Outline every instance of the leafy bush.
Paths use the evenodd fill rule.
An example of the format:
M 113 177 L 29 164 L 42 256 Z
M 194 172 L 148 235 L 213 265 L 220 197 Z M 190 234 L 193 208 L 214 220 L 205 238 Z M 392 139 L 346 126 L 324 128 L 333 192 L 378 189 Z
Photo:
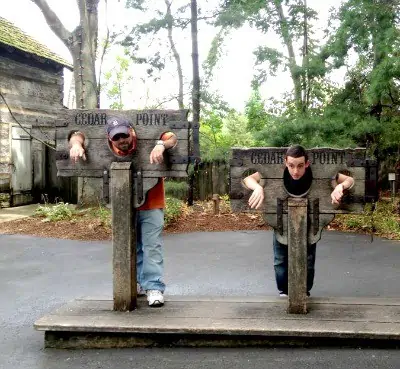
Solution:
M 170 181 L 165 181 L 165 191 L 166 197 L 176 198 L 181 200 L 186 201 L 188 196 L 188 183 L 184 182 L 180 182 L 169 180 Z
M 111 228 L 112 226 L 111 209 L 109 209 L 101 205 L 97 207 L 88 209 L 84 211 L 88 217 L 93 218 L 95 218 L 99 220 L 101 225 L 107 228 Z
M 42 221 L 51 221 L 53 222 L 63 220 L 70 220 L 74 214 L 70 207 L 68 203 L 61 202 L 54 205 L 49 205 L 47 204 L 43 206 L 41 205 L 35 210 L 35 215 L 44 217 L 45 219 Z
M 391 201 L 381 200 L 376 204 L 376 208 L 372 211 L 371 206 L 367 205 L 363 214 L 345 214 L 336 216 L 334 222 L 336 224 L 341 228 L 356 231 L 367 232 L 371 233 L 392 239 L 400 239 L 400 219 L 399 215 L 396 211 L 397 203 L 392 203 Z
M 165 226 L 167 226 L 177 220 L 181 215 L 183 211 L 184 205 L 184 203 L 180 200 L 175 198 L 167 197 L 166 198 L 166 205 L 164 215 Z

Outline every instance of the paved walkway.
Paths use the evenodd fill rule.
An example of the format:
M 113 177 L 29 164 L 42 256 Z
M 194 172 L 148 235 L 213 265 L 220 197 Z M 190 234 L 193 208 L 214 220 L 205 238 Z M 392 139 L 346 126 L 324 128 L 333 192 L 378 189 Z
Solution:
M 0 322 L 2 333 L 0 337 L 0 369 L 16 367 L 23 369 L 88 367 L 93 368 L 112 368 L 120 356 L 122 368 L 132 368 L 132 360 L 139 360 L 146 367 L 157 368 L 165 355 L 178 367 L 182 356 L 174 350 L 175 356 L 155 351 L 125 351 L 114 355 L 114 351 L 70 351 L 66 352 L 43 350 L 44 338 L 42 333 L 34 330 L 33 325 L 36 320 L 75 299 L 90 296 L 112 299 L 112 273 L 111 260 L 112 250 L 110 242 L 83 242 L 53 239 L 45 239 L 16 235 L 0 235 L 0 289 L 2 296 L 0 303 Z M 165 237 L 166 296 L 184 295 L 190 297 L 205 296 L 246 296 L 251 297 L 276 296 L 272 262 L 272 232 L 244 232 L 200 233 L 169 235 Z M 313 298 L 336 297 L 371 297 L 400 298 L 400 242 L 376 238 L 372 244 L 368 236 L 336 232 L 325 232 L 317 248 L 316 282 L 312 292 Z M 370 368 L 397 368 L 400 361 L 400 351 L 383 351 L 357 356 L 362 361 L 349 365 L 337 356 L 329 368 L 352 368 L 367 367 L 366 360 L 371 364 Z M 289 367 L 284 359 L 289 353 L 278 355 L 278 351 L 264 353 L 257 351 L 252 358 L 260 357 L 267 361 L 276 356 L 273 368 Z M 215 362 L 204 352 L 209 367 L 224 365 L 216 358 L 231 357 L 232 350 L 213 355 Z M 233 368 L 242 367 L 247 363 L 236 364 L 232 361 Z M 195 367 L 204 369 L 199 359 Z M 296 351 L 296 358 L 303 357 L 303 353 Z M 153 355 L 158 358 L 157 364 L 152 361 Z M 193 367 L 190 359 L 185 367 Z M 307 362 L 312 367 L 313 360 Z
M 31 204 L 29 205 L 6 208 L 0 208 L 0 223 L 3 222 L 19 219 L 27 217 L 32 216 L 39 205 L 40 204 Z

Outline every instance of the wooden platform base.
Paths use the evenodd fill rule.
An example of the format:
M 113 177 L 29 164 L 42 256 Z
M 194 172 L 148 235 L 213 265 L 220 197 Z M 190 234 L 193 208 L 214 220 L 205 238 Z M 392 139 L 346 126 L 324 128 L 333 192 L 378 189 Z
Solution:
M 140 298 L 137 310 L 130 312 L 113 312 L 111 300 L 93 299 L 75 300 L 52 313 L 38 320 L 35 325 L 36 330 L 45 331 L 45 346 L 56 348 L 103 348 L 165 346 L 189 346 L 194 347 L 214 346 L 218 347 L 298 345 L 315 346 L 333 345 L 338 346 L 400 346 L 400 299 L 366 298 L 310 298 L 308 315 L 286 314 L 287 300 L 280 298 L 232 297 L 204 297 L 166 296 L 166 302 L 163 308 L 148 308 L 145 298 Z

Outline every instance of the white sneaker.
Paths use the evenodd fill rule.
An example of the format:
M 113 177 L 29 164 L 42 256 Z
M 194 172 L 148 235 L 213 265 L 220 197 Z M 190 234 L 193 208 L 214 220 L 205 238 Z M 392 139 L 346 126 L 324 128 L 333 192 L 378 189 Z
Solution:
M 146 294 L 146 292 L 138 282 L 137 284 L 137 295 L 138 297 L 143 296 L 147 295 Z
M 149 304 L 149 306 L 156 307 L 158 307 L 163 306 L 164 302 L 164 299 L 163 294 L 161 291 L 157 290 L 147 290 L 146 292 L 147 296 L 147 300 Z
M 288 295 L 282 292 L 280 292 L 279 295 L 280 297 L 287 298 L 288 296 Z

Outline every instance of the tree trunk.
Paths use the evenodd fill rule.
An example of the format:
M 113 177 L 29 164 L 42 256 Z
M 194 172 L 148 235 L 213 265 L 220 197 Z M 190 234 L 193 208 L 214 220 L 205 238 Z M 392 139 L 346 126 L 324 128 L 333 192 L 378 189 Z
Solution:
M 198 171 L 198 161 L 200 160 L 199 143 L 199 131 L 200 109 L 200 86 L 199 67 L 198 42 L 197 35 L 198 37 L 197 24 L 197 0 L 191 0 L 191 25 L 192 47 L 192 56 L 193 78 L 192 101 L 193 116 L 192 121 L 192 140 L 193 146 L 191 149 L 191 154 L 195 157 L 194 164 L 194 173 L 189 178 L 189 183 L 188 206 L 193 205 L 195 186 L 195 177 Z
M 289 67 L 291 75 L 292 80 L 294 85 L 294 92 L 296 105 L 299 111 L 302 111 L 302 91 L 301 80 L 298 66 L 297 65 L 293 46 L 289 30 L 288 20 L 285 18 L 282 6 L 282 0 L 273 0 L 276 10 L 278 14 L 281 33 L 284 42 L 287 48 L 289 57 Z
M 311 83 L 308 70 L 309 68 L 309 59 L 308 36 L 308 30 L 307 7 L 307 0 L 304 0 L 304 6 L 303 29 L 303 59 L 302 64 L 303 72 L 302 76 L 303 80 L 302 85 L 302 109 L 305 114 L 307 110 L 310 102 L 310 97 Z
M 100 0 L 77 0 L 80 16 L 80 24 L 73 32 L 69 32 L 64 26 L 58 17 L 49 6 L 46 0 L 32 0 L 41 10 L 45 18 L 47 23 L 52 30 L 63 42 L 69 50 L 72 56 L 74 69 L 75 91 L 77 104 L 77 108 L 93 109 L 99 107 L 99 92 L 96 79 L 95 64 L 97 48 L 98 24 L 98 5 Z M 98 194 L 103 193 L 102 188 L 102 182 L 98 179 L 91 179 L 79 177 L 78 182 L 78 204 L 98 204 L 101 199 Z
M 80 25 L 72 32 L 68 31 L 57 16 L 49 6 L 46 0 L 32 0 L 41 10 L 49 26 L 53 31 L 63 42 L 67 47 L 71 54 L 73 60 L 76 98 L 78 108 L 83 108 L 90 109 L 98 107 L 98 93 L 95 69 L 95 62 L 97 47 L 98 23 L 98 5 L 100 0 L 78 0 L 78 4 L 80 15 Z
M 183 94 L 183 73 L 181 63 L 180 56 L 177 50 L 172 36 L 173 26 L 173 20 L 171 12 L 171 2 L 168 0 L 164 0 L 167 7 L 167 21 L 168 37 L 173 54 L 174 58 L 176 62 L 178 75 L 179 90 L 178 95 L 178 104 L 180 109 L 184 109 Z
M 193 76 L 192 105 L 193 103 L 193 119 L 192 123 L 195 128 L 193 134 L 193 142 L 194 142 L 196 151 L 198 151 L 199 145 L 199 138 L 198 131 L 200 116 L 200 86 L 199 65 L 198 44 L 197 15 L 197 0 L 191 0 L 191 23 L 192 45 L 192 54 Z M 200 152 L 193 152 L 194 156 L 198 157 Z

